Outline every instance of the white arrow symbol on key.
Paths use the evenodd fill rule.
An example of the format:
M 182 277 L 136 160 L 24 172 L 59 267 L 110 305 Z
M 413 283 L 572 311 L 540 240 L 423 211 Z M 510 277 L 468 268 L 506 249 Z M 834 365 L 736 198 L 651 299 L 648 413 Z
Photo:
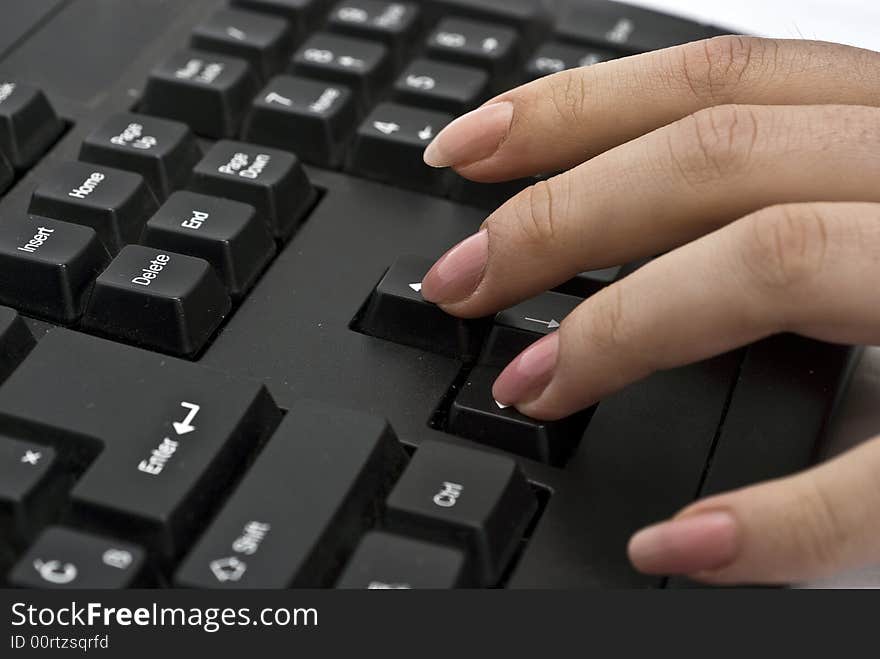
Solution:
M 422 288 L 422 284 L 420 283 L 412 283 L 408 285 L 412 290 L 416 292 L 420 292 Z
M 547 326 L 548 329 L 555 329 L 560 327 L 560 323 L 554 319 L 547 321 L 539 319 L 529 318 L 528 317 L 524 320 L 531 322 L 538 323 Z
M 189 410 L 188 414 L 182 422 L 175 422 L 172 424 L 176 433 L 179 435 L 184 435 L 197 429 L 191 424 L 200 410 L 200 406 L 198 405 L 186 402 L 181 402 L 181 406 Z

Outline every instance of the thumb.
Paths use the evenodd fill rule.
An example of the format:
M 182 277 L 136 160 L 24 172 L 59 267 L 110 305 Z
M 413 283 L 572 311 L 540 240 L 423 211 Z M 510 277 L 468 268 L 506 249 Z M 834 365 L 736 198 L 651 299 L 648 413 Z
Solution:
M 630 539 L 629 556 L 636 568 L 650 574 L 684 575 L 703 582 L 719 584 L 753 583 L 774 584 L 797 582 L 880 561 L 880 525 L 877 520 L 880 507 L 880 438 L 876 438 L 829 462 L 799 474 L 712 497 L 689 506 L 672 519 L 639 531 Z

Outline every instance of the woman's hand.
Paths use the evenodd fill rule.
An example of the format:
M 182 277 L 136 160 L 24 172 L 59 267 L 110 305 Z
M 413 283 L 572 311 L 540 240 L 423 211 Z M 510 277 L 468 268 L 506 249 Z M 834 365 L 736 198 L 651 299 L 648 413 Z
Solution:
M 562 170 L 568 171 L 519 193 L 490 216 L 479 231 L 442 257 L 423 280 L 423 297 L 462 317 L 484 316 L 560 284 L 580 272 L 666 253 L 626 278 L 586 300 L 554 333 L 537 342 L 513 361 L 494 384 L 494 398 L 538 419 L 556 419 L 570 414 L 655 371 L 694 362 L 779 332 L 794 332 L 831 342 L 880 344 L 880 53 L 824 43 L 724 37 L 553 75 L 504 94 L 449 125 L 425 151 L 427 164 L 452 167 L 468 179 L 491 182 Z M 670 520 L 637 533 L 630 542 L 630 558 L 643 572 L 685 574 L 708 582 L 791 582 L 880 559 L 880 438 L 833 461 L 799 475 L 699 501 Z

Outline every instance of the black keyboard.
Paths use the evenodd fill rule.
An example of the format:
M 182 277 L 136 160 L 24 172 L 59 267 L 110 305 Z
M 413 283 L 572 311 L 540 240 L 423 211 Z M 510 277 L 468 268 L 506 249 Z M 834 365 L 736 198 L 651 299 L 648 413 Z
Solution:
M 715 28 L 605 0 L 550 2 L 538 0 L 190 0 L 186 2 L 44 0 L 0 5 L 0 366 L 0 581 L 18 587 L 93 588 L 156 587 L 241 588 L 654 587 L 687 585 L 636 573 L 625 558 L 629 534 L 704 495 L 792 472 L 809 464 L 846 376 L 852 350 L 783 335 L 705 362 L 651 376 L 568 420 L 541 423 L 493 403 L 489 386 L 510 357 L 550 331 L 583 299 L 631 272 L 639 263 L 582 274 L 563 286 L 489 318 L 464 321 L 446 315 L 422 299 L 418 285 L 434 258 L 477 228 L 487 211 L 530 182 L 479 185 L 422 165 L 421 151 L 447 122 L 503 89 L 553 72 L 721 34 Z

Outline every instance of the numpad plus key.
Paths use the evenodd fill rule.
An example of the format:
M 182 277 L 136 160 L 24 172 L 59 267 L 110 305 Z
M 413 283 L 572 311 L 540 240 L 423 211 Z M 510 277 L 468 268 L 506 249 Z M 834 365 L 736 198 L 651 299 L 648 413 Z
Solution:
M 358 115 L 356 100 L 348 87 L 340 84 L 328 83 L 297 76 L 281 75 L 272 79 L 256 97 L 243 127 L 242 136 L 247 142 L 275 147 L 291 151 L 304 161 L 326 167 L 335 167 L 341 164 L 347 143 L 357 125 Z
M 158 201 L 141 175 L 107 166 L 68 160 L 59 164 L 45 175 L 33 193 L 29 208 L 30 213 L 92 228 L 110 253 L 114 254 L 126 244 L 136 242 L 147 220 L 158 208 Z
M 139 546 L 109 537 L 58 526 L 52 526 L 46 529 L 22 557 L 9 575 L 11 585 L 22 588 L 49 589 L 115 589 L 130 588 L 148 584 L 149 577 L 145 551 Z
M 362 109 L 372 104 L 378 97 L 380 92 L 390 79 L 393 71 L 393 64 L 387 48 L 380 43 L 363 39 L 321 32 L 314 35 L 304 42 L 293 56 L 290 66 L 290 73 L 346 85 L 354 91 Z
M 138 245 L 131 245 L 124 248 L 97 279 L 82 321 L 83 327 L 101 334 L 177 355 L 190 356 L 201 350 L 231 308 L 229 295 L 211 265 L 202 259 Z
M 257 79 L 248 63 L 243 59 L 197 50 L 181 50 L 151 72 L 140 107 L 141 112 L 183 122 L 189 125 L 196 134 L 216 139 L 230 137 L 237 133 L 240 123 L 257 87 Z
M 5 428 L 14 428 L 19 439 L 39 442 L 67 452 L 83 474 L 72 489 L 70 519 L 77 527 L 109 534 L 124 529 L 125 539 L 149 549 L 161 562 L 170 560 L 189 548 L 223 498 L 280 421 L 281 413 L 263 385 L 180 360 L 72 331 L 54 328 L 41 339 L 30 355 L 0 389 L 0 420 Z
M 396 99 L 402 102 L 451 113 L 455 115 L 463 113 L 475 107 L 486 98 L 489 88 L 489 78 L 485 71 L 476 68 L 431 61 L 426 59 L 419 59 L 410 63 L 398 78 L 394 86 L 394 92 Z
M 58 138 L 64 130 L 64 123 L 56 114 L 43 91 L 35 87 L 21 82 L 0 77 L 0 152 L 5 153 L 15 168 L 19 170 L 30 168 L 50 147 Z
M 6 217 L 0 224 L 0 303 L 5 304 L 31 315 L 64 324 L 75 322 L 83 313 L 85 302 L 95 279 L 111 259 L 92 228 L 37 216 Z
M 84 140 L 78 159 L 138 173 L 143 176 L 157 197 L 163 201 L 176 189 L 183 187 L 189 179 L 192 169 L 200 159 L 202 154 L 194 135 L 186 124 L 135 113 L 121 113 L 113 116 Z
M 471 576 L 478 585 L 495 585 L 512 559 L 537 509 L 537 498 L 516 462 L 508 457 L 434 441 L 426 441 L 421 444 L 387 500 L 387 525 L 390 530 L 413 537 L 459 547 L 467 553 L 471 562 Z
M 440 195 L 444 194 L 449 187 L 450 177 L 447 171 L 425 166 L 423 160 L 424 149 L 445 126 L 452 121 L 452 115 L 393 103 L 383 103 L 376 106 L 363 122 L 357 132 L 347 165 L 350 172 L 395 185 Z
M 251 286 L 275 253 L 275 243 L 265 224 L 258 216 L 252 205 L 186 191 L 173 194 L 147 223 L 140 242 L 144 245 L 204 259 L 213 266 L 234 299 L 240 299 Z
M 336 584 L 336 588 L 349 589 L 447 589 L 469 586 L 464 552 L 452 546 L 428 542 L 380 531 L 371 531 L 364 536 Z
M 190 184 L 190 189 L 201 193 L 230 199 L 253 205 L 274 236 L 281 239 L 288 238 L 296 229 L 318 194 L 309 181 L 300 161 L 293 153 L 248 143 L 229 141 L 218 141 L 206 154 L 202 161 L 196 166 Z
M 293 37 L 289 23 L 282 18 L 233 8 L 220 8 L 194 28 L 191 40 L 193 48 L 240 58 L 246 60 L 258 77 L 264 80 L 282 69 L 286 62 L 286 58 L 293 45 Z

